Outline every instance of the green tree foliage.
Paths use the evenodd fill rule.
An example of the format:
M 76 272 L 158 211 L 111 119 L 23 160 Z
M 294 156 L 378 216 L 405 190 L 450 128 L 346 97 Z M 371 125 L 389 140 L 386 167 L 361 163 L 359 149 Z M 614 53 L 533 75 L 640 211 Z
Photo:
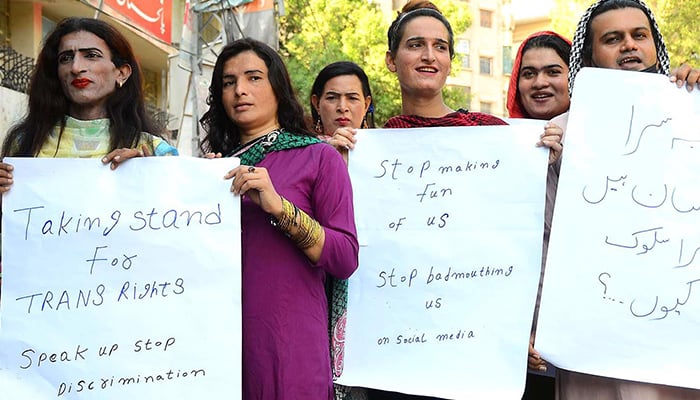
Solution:
M 700 0 L 648 0 L 644 2 L 653 10 L 655 18 L 658 22 L 669 52 L 672 68 L 686 62 L 695 67 L 700 67 L 700 25 L 696 21 L 700 7 Z M 551 15 L 553 29 L 567 37 L 572 38 L 581 15 L 594 2 L 590 0 L 556 0 Z
M 700 25 L 697 21 L 698 13 L 700 9 L 700 0 L 658 0 L 657 13 L 656 15 L 670 55 L 672 68 L 686 62 L 695 68 L 700 67 Z
M 387 48 L 387 32 L 390 22 L 375 3 L 364 0 L 285 0 L 286 14 L 280 20 L 281 49 L 300 100 L 310 111 L 309 98 L 310 90 L 317 73 L 327 64 L 337 61 L 353 61 L 362 67 L 369 77 L 375 105 L 375 121 L 379 127 L 391 116 L 400 114 L 401 108 L 400 89 L 395 76 L 386 69 L 385 62 L 385 55 Z M 449 0 L 433 2 L 440 8 L 450 21 L 456 34 L 467 29 L 471 21 L 466 8 Z M 446 89 L 445 98 L 448 105 L 458 108 L 466 105 L 466 96 L 460 89 Z
M 592 4 L 592 0 L 556 0 L 553 8 L 550 14 L 552 21 L 552 29 L 556 32 L 572 40 L 576 29 L 576 27 L 583 12 Z

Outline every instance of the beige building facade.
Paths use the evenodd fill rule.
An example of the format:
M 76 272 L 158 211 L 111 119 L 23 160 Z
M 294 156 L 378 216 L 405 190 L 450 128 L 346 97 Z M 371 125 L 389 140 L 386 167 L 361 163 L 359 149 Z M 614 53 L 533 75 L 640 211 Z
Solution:
M 505 95 L 512 66 L 511 57 L 511 21 L 506 1 L 500 0 L 467 1 L 472 18 L 472 25 L 465 33 L 458 35 L 455 39 L 455 50 L 459 57 L 458 63 L 453 64 L 453 75 L 448 80 L 448 85 L 464 88 L 469 97 L 470 103 L 465 108 L 474 111 L 478 111 L 500 116 L 505 116 Z

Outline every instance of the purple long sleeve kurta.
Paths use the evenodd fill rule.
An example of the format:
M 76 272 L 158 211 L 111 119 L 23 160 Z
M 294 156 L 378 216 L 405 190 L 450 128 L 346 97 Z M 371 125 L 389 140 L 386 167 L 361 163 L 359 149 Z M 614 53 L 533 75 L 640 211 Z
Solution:
M 267 168 L 276 191 L 318 221 L 325 230 L 325 243 L 320 260 L 314 265 L 294 243 L 270 223 L 270 216 L 244 196 L 242 203 L 242 250 L 243 362 L 243 400 L 262 400 L 331 399 L 333 394 L 328 329 L 328 307 L 325 290 L 326 273 L 345 280 L 355 271 L 358 265 L 358 247 L 352 201 L 352 191 L 346 165 L 338 152 L 324 142 L 304 147 L 270 153 L 257 166 Z

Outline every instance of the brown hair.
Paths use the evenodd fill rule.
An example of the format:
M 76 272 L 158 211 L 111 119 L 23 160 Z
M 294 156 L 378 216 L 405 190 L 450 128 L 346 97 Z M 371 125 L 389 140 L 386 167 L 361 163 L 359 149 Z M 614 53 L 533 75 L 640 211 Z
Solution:
M 421 16 L 427 16 L 435 18 L 444 24 L 448 32 L 449 49 L 450 57 L 454 59 L 454 36 L 452 28 L 449 22 L 437 7 L 431 2 L 427 0 L 420 0 L 414 1 L 412 0 L 406 3 L 397 17 L 390 26 L 387 34 L 388 38 L 388 47 L 391 54 L 395 54 L 405 30 L 406 23 L 415 18 Z

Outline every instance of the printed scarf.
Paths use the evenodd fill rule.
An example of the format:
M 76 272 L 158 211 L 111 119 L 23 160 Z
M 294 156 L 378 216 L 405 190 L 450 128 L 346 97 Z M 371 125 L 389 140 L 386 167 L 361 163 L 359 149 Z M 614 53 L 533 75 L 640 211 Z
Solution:
M 280 128 L 269 133 L 239 147 L 230 152 L 226 157 L 239 157 L 242 165 L 255 165 L 264 159 L 267 154 L 273 152 L 302 147 L 321 142 L 322 141 L 312 136 L 298 135 L 292 134 Z

